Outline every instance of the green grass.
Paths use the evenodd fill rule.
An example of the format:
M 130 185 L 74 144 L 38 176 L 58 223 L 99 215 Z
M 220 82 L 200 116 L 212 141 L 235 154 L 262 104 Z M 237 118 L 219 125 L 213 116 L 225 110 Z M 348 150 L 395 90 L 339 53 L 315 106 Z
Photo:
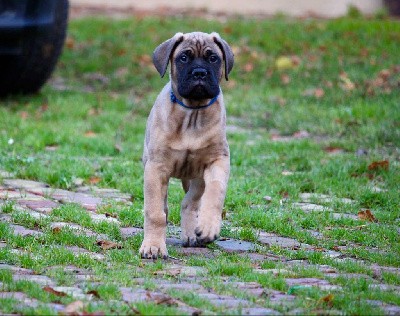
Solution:
M 98 213 L 111 213 L 125 226 L 143 227 L 143 172 L 141 158 L 146 118 L 157 95 L 167 79 L 161 79 L 148 58 L 155 47 L 178 31 L 217 31 L 231 44 L 235 54 L 235 65 L 228 82 L 222 82 L 229 123 L 228 137 L 231 153 L 231 175 L 225 206 L 228 221 L 222 229 L 221 236 L 257 242 L 259 231 L 273 232 L 318 247 L 333 250 L 338 246 L 347 246 L 342 254 L 365 262 L 340 261 L 327 257 L 323 252 L 281 249 L 258 244 L 257 253 L 282 255 L 290 259 L 306 259 L 309 263 L 330 265 L 340 272 L 374 275 L 371 264 L 400 267 L 399 203 L 400 153 L 400 77 L 399 60 L 400 22 L 386 19 L 366 19 L 356 16 L 332 20 L 298 20 L 281 17 L 271 19 L 231 18 L 223 21 L 173 17 L 168 19 L 152 17 L 117 20 L 89 17 L 70 21 L 69 40 L 53 76 L 66 88 L 60 92 L 48 83 L 38 95 L 9 97 L 0 101 L 0 169 L 15 173 L 16 177 L 47 182 L 51 187 L 75 190 L 78 178 L 89 184 L 93 176 L 100 178 L 98 186 L 116 188 L 133 196 L 131 205 L 111 203 L 100 209 Z M 49 217 L 37 219 L 15 208 L 11 199 L 0 206 L 1 213 L 10 215 L 13 223 L 44 231 L 43 236 L 13 236 L 9 224 L 0 222 L 0 240 L 8 244 L 0 250 L 0 261 L 32 269 L 38 273 L 45 273 L 65 285 L 73 283 L 60 269 L 48 273 L 47 267 L 70 265 L 89 269 L 103 285 L 92 286 L 107 303 L 92 302 L 84 308 L 87 313 L 124 314 L 139 312 L 145 314 L 177 314 L 175 307 L 146 303 L 130 306 L 119 303 L 118 286 L 135 286 L 135 278 L 145 277 L 145 288 L 157 289 L 153 273 L 166 267 L 167 263 L 143 264 L 137 254 L 143 234 L 122 240 L 119 225 L 93 222 L 86 210 L 77 205 L 67 204 L 53 210 Z M 170 246 L 169 253 L 190 265 L 204 267 L 208 273 L 202 285 L 222 294 L 236 295 L 285 313 L 294 308 L 303 308 L 305 313 L 317 314 L 321 310 L 338 310 L 346 314 L 380 314 L 381 310 L 368 304 L 365 300 L 380 300 L 389 304 L 400 304 L 398 293 L 368 289 L 369 281 L 340 278 L 330 281 L 342 287 L 330 304 L 320 302 L 326 293 L 317 289 L 299 290 L 292 305 L 274 305 L 266 299 L 250 297 L 220 279 L 260 283 L 264 287 L 286 292 L 285 275 L 262 274 L 254 271 L 255 266 L 249 259 L 215 250 L 216 259 L 208 260 L 200 256 L 184 256 Z M 370 209 L 379 222 L 373 223 L 347 218 L 336 219 L 328 212 L 306 212 L 292 206 L 303 192 L 326 194 L 339 198 L 352 198 L 355 204 L 313 201 L 327 207 L 336 213 L 356 214 L 363 208 Z M 49 226 L 54 220 L 75 223 L 120 243 L 123 248 L 104 251 L 96 244 L 96 239 L 68 229 L 53 231 Z M 0 270 L 0 279 L 8 291 L 17 290 L 43 302 L 53 302 L 56 298 L 29 283 L 13 282 L 11 272 Z M 260 264 L 262 269 L 285 268 L 297 277 L 324 277 L 314 266 L 288 267 L 281 262 L 265 261 Z M 170 222 L 177 225 L 180 221 L 179 207 L 183 194 L 179 181 L 172 180 L 169 189 Z M 217 313 L 223 312 L 193 294 L 171 291 L 171 295 L 190 305 Z M 11 299 L 0 299 L 0 311 L 6 313 L 49 314 L 45 306 L 32 309 L 17 309 L 18 302 Z M 104 262 L 85 255 L 75 255 L 64 246 L 75 246 L 107 256 Z M 273 141 L 276 134 L 289 136 L 304 130 L 310 137 L 282 142 Z M 281 69 L 275 62 L 284 56 L 296 59 L 299 65 Z M 385 271 L 379 280 L 387 284 L 400 285 L 399 276 Z M 389 160 L 389 169 L 369 170 L 370 163 Z M 390 70 L 388 79 L 381 84 L 376 80 L 384 69 Z M 332 154 L 330 148 L 340 149 L 340 153 Z M 311 232 L 319 232 L 322 238 L 315 237 Z

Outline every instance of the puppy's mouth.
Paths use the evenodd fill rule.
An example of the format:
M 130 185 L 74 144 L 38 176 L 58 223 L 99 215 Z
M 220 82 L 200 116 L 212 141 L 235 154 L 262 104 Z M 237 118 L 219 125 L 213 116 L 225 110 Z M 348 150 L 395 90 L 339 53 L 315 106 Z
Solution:
M 215 88 L 209 85 L 210 84 L 206 82 L 203 80 L 193 80 L 190 84 L 190 85 L 185 88 L 181 87 L 178 87 L 178 91 L 181 96 L 187 99 L 198 100 L 210 99 L 214 97 L 218 94 L 219 90 L 219 87 Z

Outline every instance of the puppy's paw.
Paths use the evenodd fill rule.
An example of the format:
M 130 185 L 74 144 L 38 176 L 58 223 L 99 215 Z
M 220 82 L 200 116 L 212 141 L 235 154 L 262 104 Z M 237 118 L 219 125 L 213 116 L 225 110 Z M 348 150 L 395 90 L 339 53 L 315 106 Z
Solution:
M 221 223 L 220 221 L 206 222 L 202 223 L 202 221 L 199 221 L 199 223 L 195 230 L 196 238 L 196 242 L 198 247 L 202 247 L 209 243 L 210 243 L 216 240 L 219 236 Z
M 159 257 L 166 259 L 168 258 L 168 254 L 165 241 L 163 240 L 144 240 L 140 248 L 139 253 L 140 254 L 142 258 L 149 259 L 156 259 Z
M 183 236 L 182 234 L 182 246 L 185 247 L 198 247 L 197 239 L 196 235 L 190 236 Z

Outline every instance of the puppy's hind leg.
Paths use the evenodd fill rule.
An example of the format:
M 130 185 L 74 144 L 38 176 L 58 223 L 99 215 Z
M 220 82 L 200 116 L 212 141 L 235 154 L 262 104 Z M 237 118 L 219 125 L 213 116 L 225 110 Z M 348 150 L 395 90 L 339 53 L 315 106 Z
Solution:
M 186 194 L 182 202 L 181 209 L 181 229 L 182 231 L 181 236 L 183 243 L 183 247 L 194 247 L 198 246 L 195 231 L 197 224 L 198 211 L 200 206 L 200 201 L 205 189 L 205 184 L 203 179 L 194 179 L 192 180 L 182 180 L 182 184 Z

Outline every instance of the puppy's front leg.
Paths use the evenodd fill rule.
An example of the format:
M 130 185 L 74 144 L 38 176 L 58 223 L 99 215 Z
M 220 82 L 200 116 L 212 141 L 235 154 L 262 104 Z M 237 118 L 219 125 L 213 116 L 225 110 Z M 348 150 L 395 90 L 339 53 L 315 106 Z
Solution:
M 204 245 L 213 241 L 218 238 L 220 232 L 222 217 L 222 211 L 225 198 L 230 169 L 229 157 L 225 157 L 220 159 L 219 159 L 210 165 L 204 172 L 205 190 L 201 199 L 197 225 L 195 232 L 197 237 L 197 245 Z
M 166 228 L 167 216 L 164 210 L 164 202 L 166 194 L 167 194 L 168 178 L 156 164 L 148 161 L 145 166 L 144 179 L 144 210 L 145 214 L 144 227 L 144 238 L 139 253 L 144 258 L 151 258 L 155 259 L 159 256 L 166 259 L 168 255 L 166 245 Z

